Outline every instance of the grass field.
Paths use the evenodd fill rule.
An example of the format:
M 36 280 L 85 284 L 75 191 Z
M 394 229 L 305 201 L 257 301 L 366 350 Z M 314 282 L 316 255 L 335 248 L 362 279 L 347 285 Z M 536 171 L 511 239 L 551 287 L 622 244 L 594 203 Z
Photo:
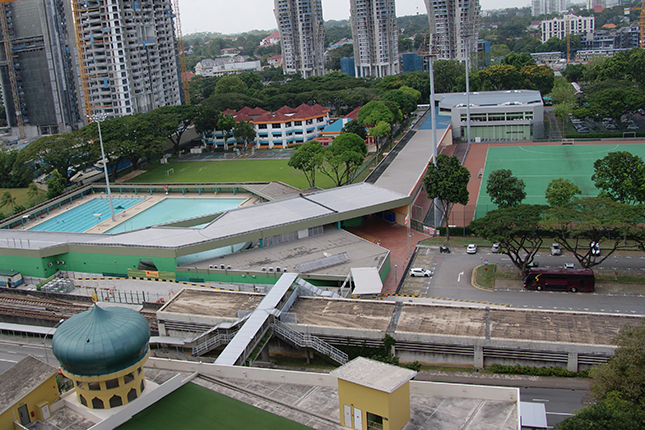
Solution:
M 489 147 L 476 209 L 475 219 L 482 217 L 490 210 L 497 209 L 486 192 L 487 178 L 491 172 L 500 169 L 510 169 L 515 177 L 525 180 L 527 197 L 522 203 L 535 204 L 547 204 L 544 195 L 549 182 L 554 179 L 561 178 L 568 179 L 575 183 L 582 190 L 582 197 L 596 196 L 598 192 L 590 178 L 594 172 L 593 165 L 595 161 L 604 157 L 610 152 L 626 151 L 645 159 L 645 145 L 640 144 L 608 145 L 575 145 L 524 146 L 514 147 Z
M 123 430 L 166 430 L 189 429 L 230 430 L 262 429 L 273 430 L 302 430 L 311 428 L 246 404 L 192 383 L 188 383 L 154 404 L 137 414 L 129 421 L 117 428 Z
M 20 205 L 26 207 L 32 206 L 35 202 L 27 196 L 28 188 L 16 188 L 8 189 L 0 188 L 0 197 L 5 191 L 9 191 L 12 196 L 16 198 L 16 205 Z M 12 211 L 11 206 L 8 205 L 0 208 L 0 212 L 7 216 L 13 215 Z M 45 200 L 46 191 L 41 189 L 38 198 L 38 203 Z
M 128 183 L 167 183 L 232 182 L 262 182 L 279 181 L 301 189 L 310 187 L 303 173 L 288 166 L 288 159 L 282 160 L 237 160 L 215 161 L 177 162 L 162 165 L 158 164 L 152 165 L 149 171 L 132 179 Z M 318 173 L 316 177 L 316 186 L 326 189 L 334 186 L 333 182 L 328 177 Z M 166 171 L 174 168 L 174 174 L 166 177 Z

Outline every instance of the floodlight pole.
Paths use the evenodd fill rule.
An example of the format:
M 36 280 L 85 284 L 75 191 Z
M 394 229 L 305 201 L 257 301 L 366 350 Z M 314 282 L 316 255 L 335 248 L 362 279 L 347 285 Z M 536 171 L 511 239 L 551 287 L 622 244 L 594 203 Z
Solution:
M 98 113 L 91 116 L 90 118 L 92 121 L 97 123 L 102 160 L 105 179 L 106 184 L 109 203 L 110 206 L 111 218 L 113 222 L 116 222 L 111 192 L 108 173 L 107 168 L 106 158 L 105 157 L 100 124 L 106 119 L 106 114 L 102 113 Z
M 434 166 L 437 167 L 437 147 L 436 124 L 436 117 L 435 94 L 433 64 L 435 55 L 434 54 L 434 42 L 433 38 L 434 34 L 429 34 L 428 53 L 429 76 L 430 86 L 430 97 L 432 142 L 432 158 Z M 434 227 L 437 228 L 440 221 L 439 218 L 439 213 L 437 209 L 440 200 L 436 197 L 433 202 L 434 218 Z

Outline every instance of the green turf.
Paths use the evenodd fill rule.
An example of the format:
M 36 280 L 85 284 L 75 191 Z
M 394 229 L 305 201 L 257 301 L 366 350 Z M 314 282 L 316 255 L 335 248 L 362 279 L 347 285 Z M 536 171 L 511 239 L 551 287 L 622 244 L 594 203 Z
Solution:
M 300 189 L 304 189 L 310 187 L 303 173 L 288 166 L 288 159 L 283 160 L 235 160 L 213 161 L 176 162 L 157 166 L 145 173 L 132 179 L 128 183 L 174 183 L 251 182 L 261 182 L 280 181 Z M 316 186 L 326 189 L 334 186 L 333 182 L 326 176 L 319 173 L 316 176 Z M 166 177 L 166 172 L 174 168 L 174 174 Z
M 117 428 L 123 430 L 175 430 L 179 429 L 238 430 L 256 429 L 279 430 L 302 430 L 311 428 L 273 414 L 192 383 L 188 383 L 136 415 L 130 420 Z
M 28 197 L 28 188 L 16 188 L 8 189 L 0 188 L 0 197 L 5 191 L 9 191 L 12 196 L 16 198 L 16 205 L 20 205 L 27 208 L 37 203 L 45 200 L 46 191 L 42 189 L 39 191 L 38 202 Z M 0 208 L 0 212 L 7 216 L 13 215 L 11 208 L 12 207 L 8 205 Z
M 523 179 L 526 185 L 525 189 L 527 196 L 523 203 L 534 204 L 546 204 L 544 193 L 550 181 L 559 178 L 568 179 L 575 183 L 582 190 L 582 197 L 596 196 L 598 192 L 590 178 L 594 174 L 593 163 L 597 160 L 606 156 L 609 152 L 626 151 L 645 159 L 645 145 L 638 144 L 616 145 L 559 145 L 504 147 L 489 147 L 476 209 L 475 219 L 483 217 L 489 211 L 497 208 L 491 201 L 486 191 L 488 175 L 493 171 L 500 169 L 510 169 L 514 176 Z

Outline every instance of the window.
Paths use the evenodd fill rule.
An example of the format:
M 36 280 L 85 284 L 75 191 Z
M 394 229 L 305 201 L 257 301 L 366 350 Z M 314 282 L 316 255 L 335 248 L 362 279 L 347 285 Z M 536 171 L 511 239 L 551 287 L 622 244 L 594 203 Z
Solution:
M 127 384 L 133 381 L 134 380 L 134 376 L 133 373 L 129 373 L 124 376 L 124 383 Z
M 102 400 L 100 398 L 96 397 L 92 399 L 92 408 L 95 409 L 104 409 L 104 404 Z
M 94 391 L 99 391 L 100 389 L 100 382 L 89 382 L 88 385 L 88 389 Z
M 76 385 L 79 389 L 83 390 L 84 388 L 84 383 L 81 381 L 76 381 Z
M 260 129 L 267 129 L 267 124 L 259 124 L 258 127 Z
M 272 124 L 272 128 L 275 129 L 279 129 L 281 128 L 281 124 L 274 124 L 276 123 Z
M 138 398 L 137 392 L 135 388 L 133 388 L 128 392 L 127 396 L 128 402 L 132 402 L 134 400 Z
M 87 407 L 87 402 L 83 395 L 79 395 L 79 400 L 82 405 Z
M 111 389 L 120 387 L 119 386 L 119 382 L 117 378 L 113 378 L 115 379 L 106 380 L 105 382 L 106 386 L 106 389 Z
M 115 407 L 117 407 L 123 405 L 122 397 L 115 395 L 111 397 L 109 401 L 110 408 Z
M 302 121 L 296 121 L 294 122 L 295 126 L 302 126 Z

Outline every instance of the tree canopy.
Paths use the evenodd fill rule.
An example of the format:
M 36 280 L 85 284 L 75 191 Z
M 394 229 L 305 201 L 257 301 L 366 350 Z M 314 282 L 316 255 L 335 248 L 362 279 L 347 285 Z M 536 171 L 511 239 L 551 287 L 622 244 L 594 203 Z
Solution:
M 288 165 L 293 168 L 302 171 L 306 178 L 310 187 L 315 187 L 315 183 L 316 173 L 322 164 L 323 162 L 323 146 L 317 140 L 311 140 L 297 147 L 296 151 L 292 154 L 289 160 Z
M 558 178 L 551 181 L 548 185 L 545 192 L 545 198 L 550 206 L 561 206 L 571 201 L 576 195 L 580 195 L 581 191 L 579 187 L 568 179 Z
M 499 208 L 503 208 L 518 205 L 526 198 L 525 185 L 524 181 L 512 175 L 511 169 L 500 169 L 490 173 L 487 183 L 486 191 L 490 197 L 493 204 L 497 205 Z
M 323 155 L 324 161 L 320 167 L 320 171 L 334 181 L 335 185 L 338 186 L 349 184 L 358 170 L 363 164 L 367 150 L 365 142 L 360 136 L 352 133 L 343 133 L 334 139 L 331 145 L 324 148 Z
M 641 158 L 626 151 L 610 152 L 606 157 L 594 161 L 594 174 L 591 176 L 595 186 L 601 191 L 600 195 L 608 197 L 617 202 L 632 204 L 645 202 L 645 164 Z
M 433 199 L 437 198 L 440 202 L 440 210 L 443 216 L 445 222 L 447 233 L 447 240 L 449 240 L 449 219 L 450 213 L 454 204 L 459 204 L 466 205 L 469 200 L 469 193 L 467 188 L 470 177 L 470 173 L 466 167 L 462 166 L 457 157 L 440 154 L 436 160 L 436 167 L 432 162 L 428 166 L 427 172 L 423 180 L 424 185 L 428 198 Z

